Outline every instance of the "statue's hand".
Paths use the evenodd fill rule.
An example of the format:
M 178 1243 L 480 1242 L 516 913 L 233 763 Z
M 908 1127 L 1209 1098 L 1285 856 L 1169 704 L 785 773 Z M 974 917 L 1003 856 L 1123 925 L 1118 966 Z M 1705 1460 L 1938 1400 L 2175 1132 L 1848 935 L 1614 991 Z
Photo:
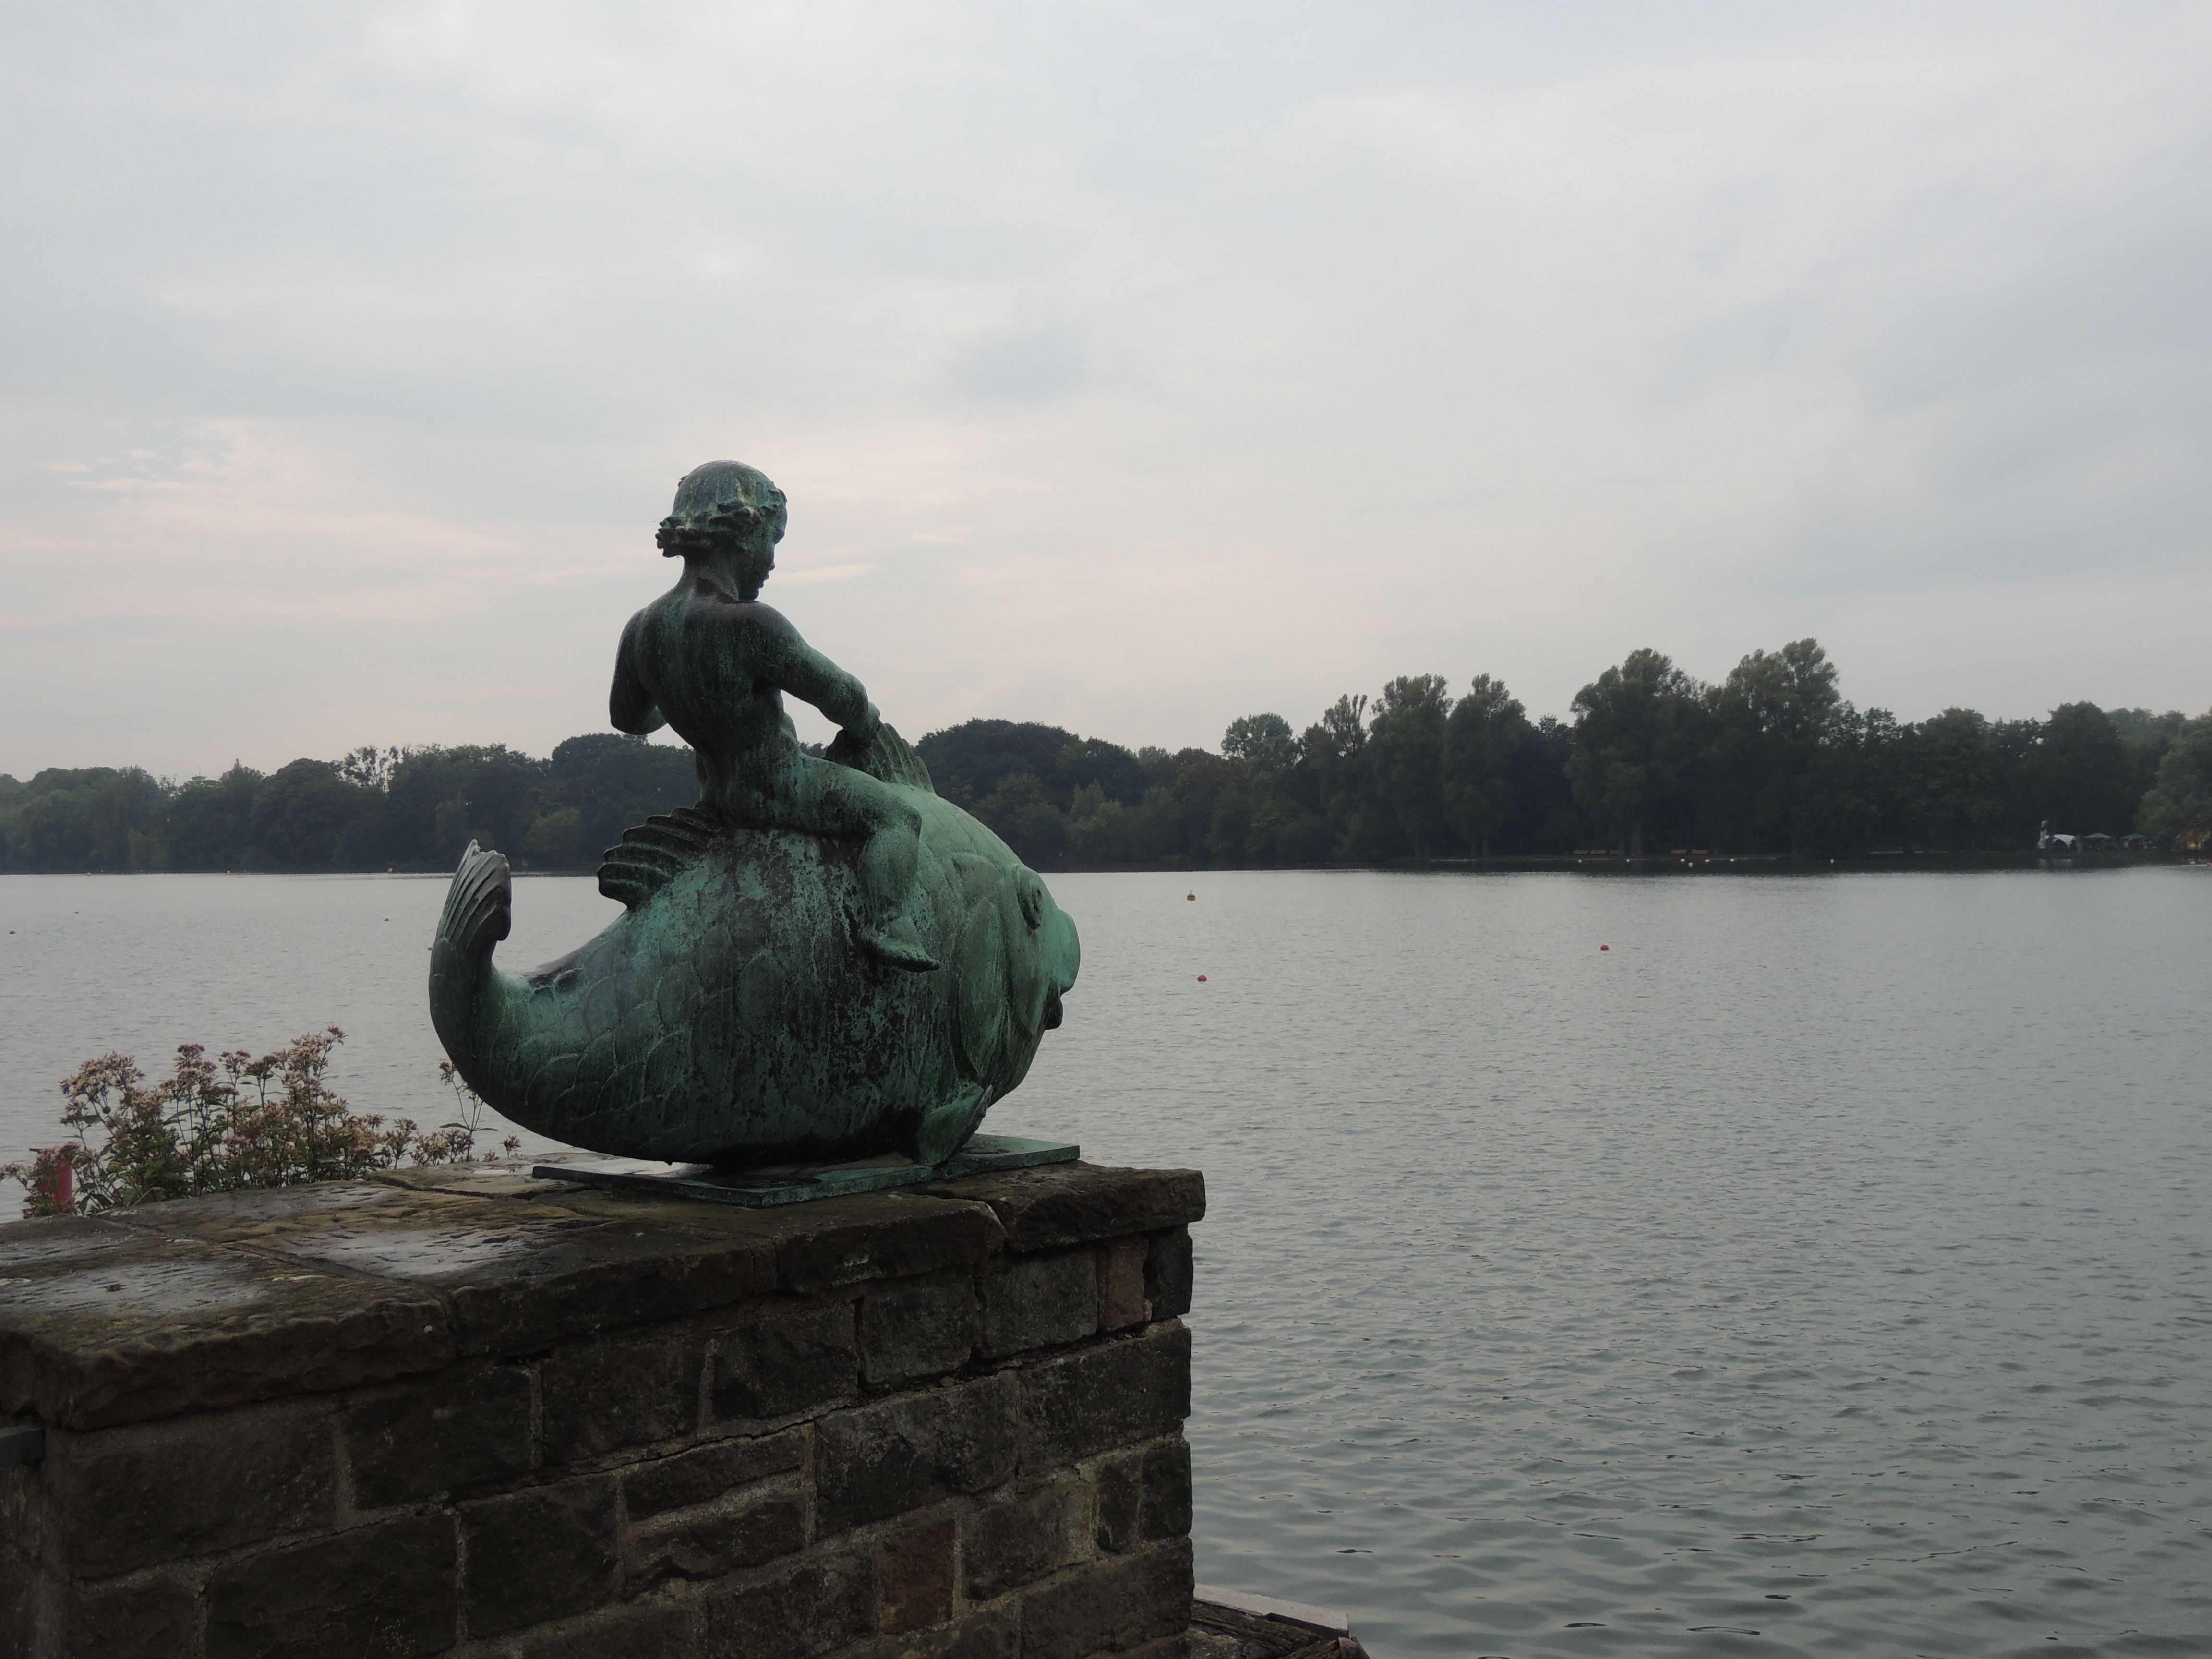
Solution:
M 881 720 L 879 713 L 871 705 L 866 733 L 863 737 L 860 722 L 842 730 L 825 752 L 828 761 L 866 773 L 884 782 L 917 787 L 928 792 L 932 787 L 927 769 L 894 728 Z
M 846 729 L 855 744 L 864 747 L 873 741 L 882 723 L 882 717 L 877 706 L 870 702 L 860 721 Z

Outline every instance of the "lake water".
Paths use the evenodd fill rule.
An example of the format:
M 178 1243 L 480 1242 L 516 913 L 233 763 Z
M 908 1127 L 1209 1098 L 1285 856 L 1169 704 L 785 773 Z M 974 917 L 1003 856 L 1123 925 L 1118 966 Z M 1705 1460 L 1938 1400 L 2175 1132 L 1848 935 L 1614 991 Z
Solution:
M 2212 1654 L 2212 871 L 2167 867 L 2096 872 L 1665 877 L 1328 873 L 1058 876 L 1050 885 L 1084 928 L 1085 973 L 1028 1085 L 993 1113 L 991 1127 L 1071 1137 L 1101 1161 L 1202 1166 L 1212 1202 L 1200 1239 L 1194 1444 L 1200 1578 L 1348 1608 L 1377 1656 Z M 54 1080 L 82 1056 L 120 1046 L 150 1066 L 181 1039 L 260 1048 L 330 1022 L 347 1028 L 337 1080 L 356 1106 L 444 1119 L 422 987 L 443 883 L 398 878 L 0 878 L 0 1146 L 49 1138 Z M 520 882 L 509 966 L 556 955 L 616 914 L 586 881 Z

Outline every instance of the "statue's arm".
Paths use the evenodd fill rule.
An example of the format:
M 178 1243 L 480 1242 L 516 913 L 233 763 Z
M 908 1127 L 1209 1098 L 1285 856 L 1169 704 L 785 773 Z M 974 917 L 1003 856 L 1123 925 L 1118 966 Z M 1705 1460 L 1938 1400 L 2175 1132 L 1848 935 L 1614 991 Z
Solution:
M 625 628 L 620 641 L 610 699 L 610 720 L 616 730 L 635 735 L 645 735 L 660 728 L 666 721 L 638 672 L 636 638 L 639 619 L 635 616 Z
M 782 690 L 812 705 L 836 724 L 863 739 L 872 736 L 879 718 L 860 681 L 807 644 L 786 621 L 773 633 L 775 640 L 773 678 Z

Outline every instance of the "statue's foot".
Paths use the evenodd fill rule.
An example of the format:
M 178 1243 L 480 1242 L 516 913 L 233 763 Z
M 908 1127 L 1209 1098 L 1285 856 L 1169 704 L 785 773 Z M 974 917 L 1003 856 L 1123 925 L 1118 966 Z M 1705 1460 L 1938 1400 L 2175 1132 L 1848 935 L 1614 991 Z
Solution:
M 927 951 L 910 917 L 901 916 L 881 929 L 861 928 L 857 938 L 860 946 L 891 967 L 911 972 L 935 971 L 940 965 Z

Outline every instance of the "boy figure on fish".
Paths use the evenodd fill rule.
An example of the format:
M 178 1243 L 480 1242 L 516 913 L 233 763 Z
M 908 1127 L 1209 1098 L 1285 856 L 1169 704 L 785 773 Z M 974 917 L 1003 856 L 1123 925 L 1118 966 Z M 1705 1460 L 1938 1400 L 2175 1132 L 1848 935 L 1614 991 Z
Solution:
M 693 748 L 704 804 L 747 828 L 791 830 L 831 839 L 862 838 L 858 869 L 861 912 L 854 934 L 861 946 L 891 967 L 918 972 L 937 969 L 908 909 L 917 867 L 921 820 L 915 808 L 871 774 L 805 753 L 781 702 L 786 690 L 817 708 L 845 732 L 838 749 L 867 750 L 881 720 L 860 682 L 809 646 L 787 617 L 757 600 L 787 523 L 787 496 L 759 471 L 722 460 L 696 468 L 679 483 L 672 512 L 659 526 L 656 539 L 665 556 L 683 558 L 684 574 L 667 593 L 629 618 L 621 639 L 609 707 L 617 729 L 641 736 L 668 725 Z

